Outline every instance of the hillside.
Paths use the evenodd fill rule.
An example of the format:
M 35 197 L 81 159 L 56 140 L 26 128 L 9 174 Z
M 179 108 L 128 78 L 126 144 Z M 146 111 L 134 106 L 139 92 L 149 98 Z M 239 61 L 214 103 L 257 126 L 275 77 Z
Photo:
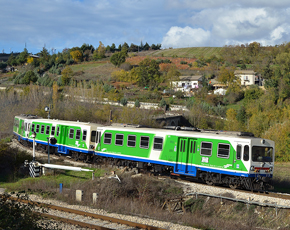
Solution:
M 224 47 L 190 47 L 188 48 L 182 48 L 170 49 L 158 50 L 150 54 L 151 56 L 160 57 L 162 56 L 167 57 L 180 57 L 199 58 L 200 56 L 204 56 L 205 58 L 209 58 L 210 56 L 215 55 L 220 58 L 221 54 L 220 54 L 223 48 Z

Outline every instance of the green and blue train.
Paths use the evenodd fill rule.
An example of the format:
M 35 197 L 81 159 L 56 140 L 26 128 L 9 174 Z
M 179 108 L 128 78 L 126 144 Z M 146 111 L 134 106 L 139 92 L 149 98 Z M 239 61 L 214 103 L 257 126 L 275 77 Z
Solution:
M 232 188 L 238 187 L 253 190 L 262 190 L 271 188 L 271 179 L 273 175 L 275 146 L 273 141 L 256 137 L 252 133 L 202 130 L 190 128 L 170 127 L 159 129 L 144 127 L 136 125 L 120 124 L 104 125 L 89 123 L 44 119 L 29 115 L 15 116 L 14 133 L 20 142 L 32 143 L 31 134 L 35 132 L 37 145 L 47 148 L 49 138 L 56 138 L 57 143 L 50 145 L 54 152 L 70 155 L 75 159 L 99 161 L 109 161 L 117 165 L 131 167 L 140 170 L 148 170 L 155 173 L 198 178 L 208 184 L 217 184 L 226 185 Z

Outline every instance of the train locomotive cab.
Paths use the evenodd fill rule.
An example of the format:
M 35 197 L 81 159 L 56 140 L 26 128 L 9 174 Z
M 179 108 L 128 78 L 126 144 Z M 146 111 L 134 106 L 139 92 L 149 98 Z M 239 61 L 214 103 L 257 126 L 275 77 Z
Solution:
M 241 176 L 246 178 L 242 180 L 244 188 L 251 190 L 269 190 L 274 188 L 271 184 L 271 180 L 273 176 L 274 162 L 274 149 L 275 149 L 273 141 L 259 138 L 251 138 L 245 142 L 241 142 L 237 143 L 237 148 L 236 150 L 238 158 L 241 160 L 248 173 Z M 236 166 L 237 169 L 240 166 L 236 165 Z
M 264 189 L 274 189 L 271 185 L 271 178 L 273 177 L 274 161 L 274 142 L 269 140 L 258 138 L 252 140 L 252 143 L 250 151 L 249 164 L 250 162 L 249 169 L 249 174 L 250 176 L 255 178 L 256 179 L 256 183 L 263 184 Z

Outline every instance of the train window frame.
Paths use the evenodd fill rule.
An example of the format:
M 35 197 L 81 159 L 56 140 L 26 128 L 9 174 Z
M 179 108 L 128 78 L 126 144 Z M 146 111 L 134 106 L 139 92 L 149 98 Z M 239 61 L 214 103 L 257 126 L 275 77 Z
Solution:
M 55 126 L 52 126 L 51 131 L 51 136 L 54 136 L 55 134 Z
M 82 141 L 86 141 L 87 134 L 87 130 L 83 130 L 83 132 Z
M 38 123 L 36 126 L 36 131 L 34 132 L 39 133 L 39 129 L 40 125 Z
M 136 135 L 128 135 L 127 138 L 127 147 L 136 147 L 136 138 L 137 140 Z M 130 139 L 132 136 L 134 139 L 135 140 Z
M 124 134 L 116 133 L 115 136 L 115 145 L 118 146 L 123 146 L 124 136 Z
M 201 150 L 200 151 L 200 155 L 205 156 L 212 156 L 212 149 L 213 143 L 211 142 L 201 142 L 200 148 Z M 211 146 L 212 147 L 208 148 L 203 147 L 203 144 L 210 144 Z M 205 154 L 204 152 L 206 151 L 210 151 L 210 154 Z
M 31 128 L 31 132 L 34 132 L 35 126 L 35 124 L 32 124 Z
M 76 130 L 76 134 L 75 138 L 76 140 L 80 140 L 81 132 L 81 130 L 79 129 Z
M 50 126 L 48 124 L 46 127 L 46 135 L 49 135 L 50 131 Z
M 91 142 L 95 142 L 96 140 L 97 131 L 96 130 L 92 130 L 91 133 Z
M 105 132 L 104 135 L 103 143 L 109 145 L 111 144 L 112 138 L 112 133 L 108 132 Z M 110 137 L 108 137 L 109 134 Z
M 41 125 L 41 128 L 40 133 L 43 134 L 44 134 L 45 126 L 43 125 Z
M 57 130 L 56 136 L 58 137 L 60 132 L 60 127 L 58 125 Z
M 140 139 L 140 148 L 145 149 L 149 149 L 150 137 L 148 136 L 141 136 Z M 147 139 L 148 137 L 148 141 L 144 140 L 145 137 Z
M 243 158 L 244 161 L 249 161 L 250 157 L 250 150 L 249 145 L 244 145 Z M 248 150 L 246 152 L 246 148 L 247 146 Z
M 217 156 L 219 158 L 229 159 L 230 153 L 230 145 L 225 143 L 218 143 Z M 226 150 L 225 151 L 227 150 L 227 153 L 226 154 L 222 154 L 222 151 Z M 229 149 L 219 147 L 223 145 L 223 146 L 227 146 L 228 148 Z
M 154 137 L 153 148 L 153 150 L 156 150 L 161 151 L 163 148 L 163 137 Z M 157 139 L 161 140 L 161 143 L 157 143 L 156 140 L 159 140 Z
M 69 131 L 69 139 L 74 139 L 74 128 L 70 128 Z
M 240 145 L 237 145 L 236 154 L 236 160 L 241 160 L 242 158 L 242 145 L 238 144 Z

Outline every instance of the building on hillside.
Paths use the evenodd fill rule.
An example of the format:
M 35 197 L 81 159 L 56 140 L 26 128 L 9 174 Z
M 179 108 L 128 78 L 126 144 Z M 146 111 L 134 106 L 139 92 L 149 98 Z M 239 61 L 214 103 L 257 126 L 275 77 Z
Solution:
M 189 92 L 195 90 L 193 89 L 198 89 L 202 87 L 202 75 L 198 75 L 194 76 L 180 76 L 178 81 L 172 81 L 172 87 L 173 87 L 175 91 Z
M 235 70 L 234 75 L 235 73 L 235 76 L 240 78 L 242 87 L 243 86 L 254 85 L 256 85 L 262 86 L 262 78 L 256 74 L 253 70 Z

